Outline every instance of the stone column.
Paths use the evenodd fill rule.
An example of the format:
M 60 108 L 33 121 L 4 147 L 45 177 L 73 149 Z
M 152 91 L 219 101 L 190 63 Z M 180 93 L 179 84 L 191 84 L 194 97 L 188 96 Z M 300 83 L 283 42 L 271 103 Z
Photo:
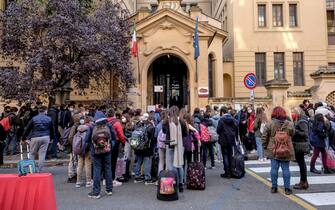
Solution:
M 285 103 L 287 102 L 287 92 L 288 88 L 292 85 L 286 80 L 271 80 L 267 82 L 266 82 L 264 86 L 266 87 L 268 97 L 272 98 L 272 105 L 273 107 L 278 106 L 285 107 Z

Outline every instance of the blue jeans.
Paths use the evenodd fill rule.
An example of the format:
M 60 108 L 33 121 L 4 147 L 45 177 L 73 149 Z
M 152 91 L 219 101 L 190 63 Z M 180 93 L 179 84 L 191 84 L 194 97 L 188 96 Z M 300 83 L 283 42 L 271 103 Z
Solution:
M 143 163 L 144 165 L 144 174 L 145 180 L 151 180 L 151 166 L 152 164 L 151 157 L 147 157 L 138 155 L 135 156 L 137 157 L 136 159 L 135 172 L 135 176 L 136 178 L 140 178 L 141 176 L 141 167 Z
M 264 153 L 262 143 L 262 141 L 260 137 L 256 137 L 257 152 L 258 156 L 259 159 L 264 158 Z
M 106 191 L 111 192 L 113 188 L 112 178 L 111 161 L 111 153 L 107 153 L 105 154 L 93 155 L 92 160 L 93 158 L 93 170 L 94 168 L 93 177 L 93 182 L 94 180 L 93 187 L 93 193 L 97 195 L 100 194 L 101 188 L 101 176 L 102 172 L 104 172 L 106 181 Z
M 271 162 L 271 176 L 272 186 L 273 188 L 277 188 L 278 186 L 277 184 L 279 167 L 281 166 L 283 172 L 284 188 L 290 188 L 290 174 L 289 165 L 289 161 L 284 161 L 272 159 Z
M 17 138 L 16 131 L 11 131 L 7 136 L 7 143 L 5 148 L 5 152 L 6 154 L 9 153 L 9 149 L 10 150 L 9 148 L 11 143 L 13 145 L 12 150 L 12 155 L 16 154 L 17 150 Z
M 175 167 L 173 166 L 174 154 L 174 149 L 172 148 L 168 148 L 166 152 L 166 166 L 167 170 L 174 171 L 177 173 L 178 180 L 177 181 L 178 185 L 180 183 L 184 183 L 184 171 L 183 166 L 181 167 Z

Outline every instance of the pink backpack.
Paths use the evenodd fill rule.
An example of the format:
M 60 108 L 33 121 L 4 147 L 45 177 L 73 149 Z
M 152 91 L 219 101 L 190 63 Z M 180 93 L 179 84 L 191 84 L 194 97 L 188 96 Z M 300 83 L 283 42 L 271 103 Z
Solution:
M 201 141 L 205 142 L 209 142 L 210 140 L 210 134 L 208 129 L 205 125 L 201 124 L 200 125 L 200 133 Z

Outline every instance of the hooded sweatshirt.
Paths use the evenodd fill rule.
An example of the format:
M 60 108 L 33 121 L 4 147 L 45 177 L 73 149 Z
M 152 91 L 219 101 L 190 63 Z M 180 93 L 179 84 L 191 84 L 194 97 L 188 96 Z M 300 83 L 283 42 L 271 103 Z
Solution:
M 235 143 L 235 139 L 237 135 L 237 131 L 238 129 L 236 120 L 229 114 L 224 114 L 220 120 L 219 121 L 217 129 L 217 133 L 219 134 L 219 144 L 224 145 L 229 144 L 233 144 Z

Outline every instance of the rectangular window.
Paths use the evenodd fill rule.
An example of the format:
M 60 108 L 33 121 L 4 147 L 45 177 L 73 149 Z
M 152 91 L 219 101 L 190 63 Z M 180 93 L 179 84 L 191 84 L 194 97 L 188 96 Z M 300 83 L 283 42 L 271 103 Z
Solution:
M 259 5 L 258 6 L 258 26 L 261 27 L 266 27 L 266 5 L 262 4 L 261 4 Z
M 296 27 L 298 26 L 297 15 L 297 4 L 290 4 L 289 7 L 289 17 L 290 27 Z
M 255 64 L 256 72 L 257 82 L 257 86 L 264 86 L 264 85 L 266 81 L 266 53 L 255 53 Z
M 326 0 L 326 3 L 327 9 L 334 9 L 335 7 L 335 0 Z
M 304 66 L 303 57 L 303 53 L 299 52 L 295 53 L 293 53 L 293 63 L 294 81 L 294 86 L 304 86 Z
M 284 57 L 284 53 L 274 53 L 274 78 L 277 80 L 281 80 L 285 79 L 285 68 Z
M 281 4 L 273 4 L 273 26 L 276 27 L 282 27 L 283 25 L 283 5 Z
M 328 36 L 328 44 L 331 45 L 335 45 L 335 19 L 334 10 L 328 10 L 327 13 L 327 20 Z

